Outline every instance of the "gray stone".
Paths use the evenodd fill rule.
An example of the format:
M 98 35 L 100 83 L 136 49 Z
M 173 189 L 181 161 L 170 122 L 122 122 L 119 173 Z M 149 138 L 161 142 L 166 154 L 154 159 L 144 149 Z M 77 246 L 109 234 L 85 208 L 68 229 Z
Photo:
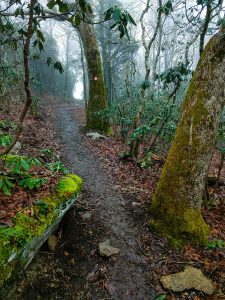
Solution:
M 89 132 L 91 133 L 87 133 L 86 136 L 89 137 L 94 140 L 102 139 L 106 139 L 106 137 L 105 136 L 100 134 L 97 132 Z
M 10 152 L 10 153 L 15 154 L 17 155 L 20 151 L 22 147 L 21 143 L 17 141 L 16 143 Z
M 87 275 L 87 280 L 89 281 L 93 281 L 96 277 L 96 275 L 94 271 L 90 273 Z
M 48 239 L 48 247 L 50 251 L 54 253 L 55 252 L 57 247 L 58 241 L 57 237 L 55 235 L 51 235 Z
M 202 271 L 193 267 L 187 266 L 183 272 L 176 273 L 170 275 L 162 276 L 160 280 L 165 288 L 170 290 L 174 292 L 183 292 L 181 291 L 192 289 L 192 288 L 210 295 L 212 295 L 214 291 L 214 288 L 210 280 L 203 275 Z
M 137 202 L 132 202 L 132 205 L 135 209 L 135 207 L 139 207 L 141 204 Z
M 82 213 L 82 218 L 85 220 L 90 220 L 91 218 L 91 213 L 87 212 L 83 214 Z
M 99 244 L 99 254 L 103 257 L 110 257 L 119 253 L 120 251 L 120 249 L 112 246 L 110 245 L 110 241 L 108 240 Z

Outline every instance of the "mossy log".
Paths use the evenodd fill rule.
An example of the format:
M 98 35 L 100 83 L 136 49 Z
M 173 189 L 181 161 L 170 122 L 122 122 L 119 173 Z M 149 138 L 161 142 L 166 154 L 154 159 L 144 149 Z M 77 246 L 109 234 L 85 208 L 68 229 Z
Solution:
M 221 29 L 209 42 L 203 52 L 187 91 L 186 96 L 181 108 L 180 118 L 175 137 L 162 172 L 156 191 L 151 203 L 151 210 L 156 218 L 148 223 L 166 236 L 171 238 L 173 242 L 179 241 L 191 241 L 197 243 L 204 243 L 209 232 L 209 228 L 203 219 L 201 212 L 202 197 L 213 150 L 217 130 L 221 114 L 225 104 L 225 30 Z
M 93 25 L 83 22 L 82 21 L 77 28 L 79 32 L 82 42 L 87 63 L 88 70 L 89 84 L 89 97 L 87 106 L 86 127 L 91 129 L 98 130 L 103 132 L 108 133 L 109 129 L 109 124 L 107 119 L 100 116 L 98 112 L 107 108 L 107 100 L 104 82 L 103 78 L 102 61 Z
M 19 212 L 13 220 L 13 227 L 2 226 L 0 229 L 0 299 L 12 299 L 9 292 L 12 286 L 12 285 L 19 275 L 29 264 L 38 250 L 51 234 L 55 231 L 66 212 L 74 202 L 82 187 L 82 182 L 81 178 L 74 174 L 69 174 L 60 179 L 57 185 L 55 193 L 47 196 L 39 202 L 39 205 L 34 205 L 34 216 L 27 216 L 23 211 Z

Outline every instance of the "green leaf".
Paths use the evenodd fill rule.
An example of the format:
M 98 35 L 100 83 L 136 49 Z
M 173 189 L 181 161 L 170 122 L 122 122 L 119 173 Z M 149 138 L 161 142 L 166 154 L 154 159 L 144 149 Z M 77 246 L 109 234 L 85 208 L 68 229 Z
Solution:
M 117 22 L 121 22 L 122 17 L 122 13 L 121 13 L 120 9 L 116 8 L 113 13 L 112 18 Z
M 79 5 L 83 13 L 86 13 L 87 11 L 87 4 L 85 0 L 79 0 Z
M 54 69 L 58 70 L 61 74 L 64 72 L 63 68 L 60 62 L 55 62 L 54 67 L 53 65 Z
M 19 181 L 19 185 L 23 186 L 25 188 L 31 189 L 30 190 L 39 188 L 42 185 L 48 182 L 48 180 L 44 178 L 26 177 L 28 178 L 25 178 Z
M 21 167 L 23 167 L 23 169 L 27 171 L 28 170 L 29 170 L 31 166 L 25 159 L 21 159 Z
M 56 4 L 56 1 L 54 0 L 50 0 L 47 4 L 47 6 L 49 9 L 53 9 Z
M 67 3 L 63 1 L 60 1 L 58 4 L 60 13 L 64 13 L 69 11 L 69 7 Z
M 47 61 L 46 61 L 48 65 L 49 66 L 52 62 L 52 61 L 51 57 L 47 57 Z
M 44 35 L 43 34 L 40 30 L 36 30 L 37 37 L 44 43 L 45 41 Z
M 115 27 L 119 24 L 116 23 L 114 24 L 111 26 L 110 25 L 110 29 L 116 28 Z
M 6 185 L 3 185 L 2 189 L 4 194 L 8 196 L 12 195 L 11 194 L 10 188 Z
M 171 0 L 169 0 L 160 8 L 163 14 L 164 13 L 165 15 L 169 15 L 173 10 L 173 5 Z
M 14 178 L 6 177 L 5 176 L 5 181 L 9 188 L 10 187 L 15 187 L 15 185 L 11 180 Z
M 154 299 L 157 300 L 165 300 L 166 299 L 166 295 L 163 294 L 158 296 Z
M 112 7 L 108 9 L 104 14 L 104 20 L 107 21 L 111 19 L 114 8 Z
M 41 200 L 38 200 L 35 202 L 35 206 L 36 204 L 39 208 L 39 212 L 42 214 L 46 215 L 48 211 L 48 204 Z
M 76 14 L 75 19 L 75 25 L 78 26 L 79 26 L 81 22 L 81 18 L 79 14 Z
M 43 44 L 39 39 L 38 43 L 38 47 L 40 51 L 40 52 L 44 50 Z
M 90 4 L 87 4 L 87 8 L 89 13 L 92 14 L 93 14 L 93 12 L 92 8 Z
M 131 23 L 136 26 L 138 25 L 136 23 L 130 14 L 128 13 L 127 12 L 127 17 L 130 23 Z
M 219 20 L 218 19 L 217 25 L 220 26 L 225 26 L 225 17 L 223 18 Z

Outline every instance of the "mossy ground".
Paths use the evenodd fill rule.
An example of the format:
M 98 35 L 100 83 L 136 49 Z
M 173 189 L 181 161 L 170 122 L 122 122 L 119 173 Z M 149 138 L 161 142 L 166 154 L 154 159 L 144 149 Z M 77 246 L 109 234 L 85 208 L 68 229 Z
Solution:
M 70 199 L 76 196 L 81 191 L 82 181 L 80 177 L 74 174 L 68 174 L 59 180 L 54 194 L 50 195 L 39 201 L 39 205 L 34 205 L 34 216 L 28 216 L 22 212 L 18 213 L 13 220 L 14 226 L 10 228 L 5 226 L 0 228 L 0 242 L 1 246 L 0 251 L 0 287 L 3 287 L 6 282 L 10 279 L 10 280 L 17 275 L 17 271 L 21 271 L 25 262 L 21 261 L 20 253 L 34 238 L 41 236 L 45 232 L 49 225 L 53 223 L 57 218 L 64 205 Z M 44 206 L 46 210 L 42 210 Z

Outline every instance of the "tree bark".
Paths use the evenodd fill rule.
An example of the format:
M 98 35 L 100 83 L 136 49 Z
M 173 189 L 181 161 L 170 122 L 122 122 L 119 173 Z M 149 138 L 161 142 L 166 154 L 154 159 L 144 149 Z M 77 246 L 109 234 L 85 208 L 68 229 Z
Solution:
M 89 99 L 87 107 L 87 117 L 86 124 L 87 128 L 108 132 L 109 128 L 109 124 L 107 119 L 102 117 L 98 115 L 98 112 L 107 108 L 107 103 L 105 87 L 103 77 L 102 63 L 98 45 L 96 38 L 94 29 L 93 25 L 83 22 L 82 21 L 78 28 L 82 42 L 86 58 L 88 68 L 89 86 Z
M 0 152 L 0 156 L 5 155 L 9 153 L 13 148 L 18 140 L 22 132 L 23 127 L 23 123 L 27 114 L 28 111 L 32 103 L 32 97 L 30 87 L 30 77 L 29 64 L 30 42 L 33 35 L 33 28 L 34 12 L 34 8 L 36 1 L 37 0 L 30 0 L 29 15 L 28 27 L 27 32 L 25 43 L 23 49 L 23 53 L 24 75 L 24 87 L 26 94 L 26 101 L 24 105 L 18 120 L 14 135 L 13 142 L 6 148 L 1 151 Z
M 209 41 L 202 54 L 196 70 L 190 84 L 184 101 L 181 108 L 181 113 L 175 137 L 162 172 L 156 191 L 151 204 L 151 211 L 155 214 L 155 219 L 148 224 L 174 241 L 192 241 L 197 243 L 201 243 L 205 241 L 209 230 L 201 215 L 201 207 L 204 188 L 219 122 L 222 111 L 225 104 L 225 32 L 224 28 Z

